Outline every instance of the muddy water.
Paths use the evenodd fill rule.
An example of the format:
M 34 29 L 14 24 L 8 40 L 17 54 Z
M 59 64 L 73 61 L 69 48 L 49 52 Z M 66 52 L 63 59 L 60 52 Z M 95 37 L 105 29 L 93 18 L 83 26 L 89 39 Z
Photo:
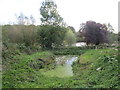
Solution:
M 42 73 L 46 76 L 53 77 L 68 77 L 73 76 L 72 66 L 71 66 L 74 61 L 78 59 L 77 58 L 76 56 L 57 56 L 56 59 L 56 66 L 57 64 L 56 68 Z

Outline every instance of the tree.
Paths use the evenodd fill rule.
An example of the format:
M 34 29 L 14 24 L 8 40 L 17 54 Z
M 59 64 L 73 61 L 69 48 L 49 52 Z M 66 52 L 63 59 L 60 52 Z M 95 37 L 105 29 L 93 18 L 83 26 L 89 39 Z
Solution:
M 42 17 L 41 20 L 42 24 L 44 25 L 48 24 L 46 25 L 62 25 L 60 26 L 64 25 L 63 19 L 58 13 L 57 9 L 57 5 L 54 3 L 56 2 L 54 2 L 51 0 L 52 1 L 46 0 L 44 2 L 43 0 L 42 6 L 40 8 L 40 13 Z
M 71 30 L 72 30 L 72 31 L 75 35 L 76 32 L 74 27 L 70 26 L 67 27 Z
M 37 26 L 31 25 L 4 25 L 3 28 L 3 40 L 4 42 L 9 41 L 10 43 L 25 44 L 27 46 L 31 46 L 37 43 Z
M 32 14 L 30 17 L 25 16 L 22 12 L 19 16 L 15 15 L 17 19 L 17 24 L 20 25 L 28 25 L 32 24 L 32 26 L 35 22 L 35 19 Z
M 63 41 L 65 36 L 66 30 L 66 28 L 60 26 L 48 25 L 42 25 L 39 30 L 38 32 L 39 38 L 39 43 L 41 44 L 42 48 L 46 48 L 50 49 L 54 47 L 57 47 L 63 45 Z
M 103 24 L 97 23 L 94 21 L 87 21 L 86 23 L 82 24 L 82 29 L 81 27 L 80 31 L 84 37 L 87 44 L 88 46 L 88 44 L 92 44 L 99 45 L 101 43 L 107 43 L 108 42 L 107 35 L 107 27 Z
M 107 26 L 109 32 L 113 32 L 114 30 L 111 24 L 109 22 Z
M 34 19 L 33 15 L 30 16 L 31 24 L 34 24 L 35 22 L 35 17 Z
M 74 34 L 73 31 L 69 29 L 68 30 L 66 33 L 65 38 L 65 43 L 69 46 L 73 46 L 71 45 L 75 44 L 76 40 L 75 32 Z
M 118 45 L 120 45 L 120 30 L 118 33 Z
M 57 5 L 51 0 L 52 1 L 46 0 L 44 2 L 43 0 L 42 6 L 40 8 L 40 13 L 42 17 L 41 19 L 42 25 L 39 30 L 38 32 L 39 38 L 39 43 L 41 44 L 42 48 L 49 48 L 49 49 L 57 46 L 61 46 L 63 43 L 64 38 L 66 30 L 65 26 L 64 28 L 63 25 L 64 27 L 63 19 L 58 13 L 57 9 Z
M 25 16 L 22 12 L 19 16 L 15 16 L 17 17 L 18 24 L 20 25 L 24 25 L 25 24 L 25 20 L 28 19 L 27 16 Z
M 114 33 L 114 30 L 111 24 L 109 23 L 107 24 L 106 24 L 108 32 L 108 38 L 109 44 L 112 44 L 110 45 L 117 43 L 118 41 L 118 35 Z

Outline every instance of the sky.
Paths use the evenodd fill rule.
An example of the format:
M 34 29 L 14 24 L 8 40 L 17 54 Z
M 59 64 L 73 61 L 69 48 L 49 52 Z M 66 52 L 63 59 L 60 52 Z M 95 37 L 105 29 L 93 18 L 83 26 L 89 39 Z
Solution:
M 78 31 L 81 23 L 85 23 L 85 22 L 90 20 L 95 21 L 99 23 L 110 23 L 113 27 L 115 30 L 115 32 L 118 32 L 118 1 L 120 0 L 54 0 L 58 7 L 57 9 L 59 12 L 59 13 L 64 20 L 67 24 L 67 25 L 72 26 L 74 27 L 76 31 Z M 39 25 L 40 23 L 40 13 L 39 8 L 40 10 L 41 2 L 44 0 L 0 0 L 0 24 L 6 24 L 10 22 L 14 22 L 16 21 L 16 17 L 14 16 L 18 15 L 17 16 L 21 14 L 19 13 L 22 13 L 28 17 L 30 17 L 30 15 L 33 15 L 36 20 L 36 24 Z

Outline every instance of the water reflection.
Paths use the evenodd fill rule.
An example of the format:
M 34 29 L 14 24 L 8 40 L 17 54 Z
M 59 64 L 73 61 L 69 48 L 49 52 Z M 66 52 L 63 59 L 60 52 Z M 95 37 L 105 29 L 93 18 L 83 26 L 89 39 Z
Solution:
M 71 65 L 72 65 L 73 61 L 77 60 L 77 57 L 72 57 L 71 59 L 66 61 L 66 64 Z
M 56 77 L 68 77 L 73 76 L 72 66 L 71 66 L 74 61 L 78 59 L 77 58 L 76 56 L 57 56 L 56 59 L 56 63 L 57 65 L 55 69 L 44 72 L 43 74 L 47 76 Z

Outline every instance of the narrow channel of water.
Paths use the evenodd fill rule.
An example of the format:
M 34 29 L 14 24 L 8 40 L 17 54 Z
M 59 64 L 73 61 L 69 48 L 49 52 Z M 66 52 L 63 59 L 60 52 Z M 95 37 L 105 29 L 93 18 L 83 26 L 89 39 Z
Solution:
M 71 66 L 74 61 L 78 59 L 77 58 L 76 56 L 57 56 L 56 59 L 56 63 L 57 65 L 55 69 L 44 72 L 42 73 L 45 75 L 51 77 L 68 77 L 73 76 L 72 66 Z

